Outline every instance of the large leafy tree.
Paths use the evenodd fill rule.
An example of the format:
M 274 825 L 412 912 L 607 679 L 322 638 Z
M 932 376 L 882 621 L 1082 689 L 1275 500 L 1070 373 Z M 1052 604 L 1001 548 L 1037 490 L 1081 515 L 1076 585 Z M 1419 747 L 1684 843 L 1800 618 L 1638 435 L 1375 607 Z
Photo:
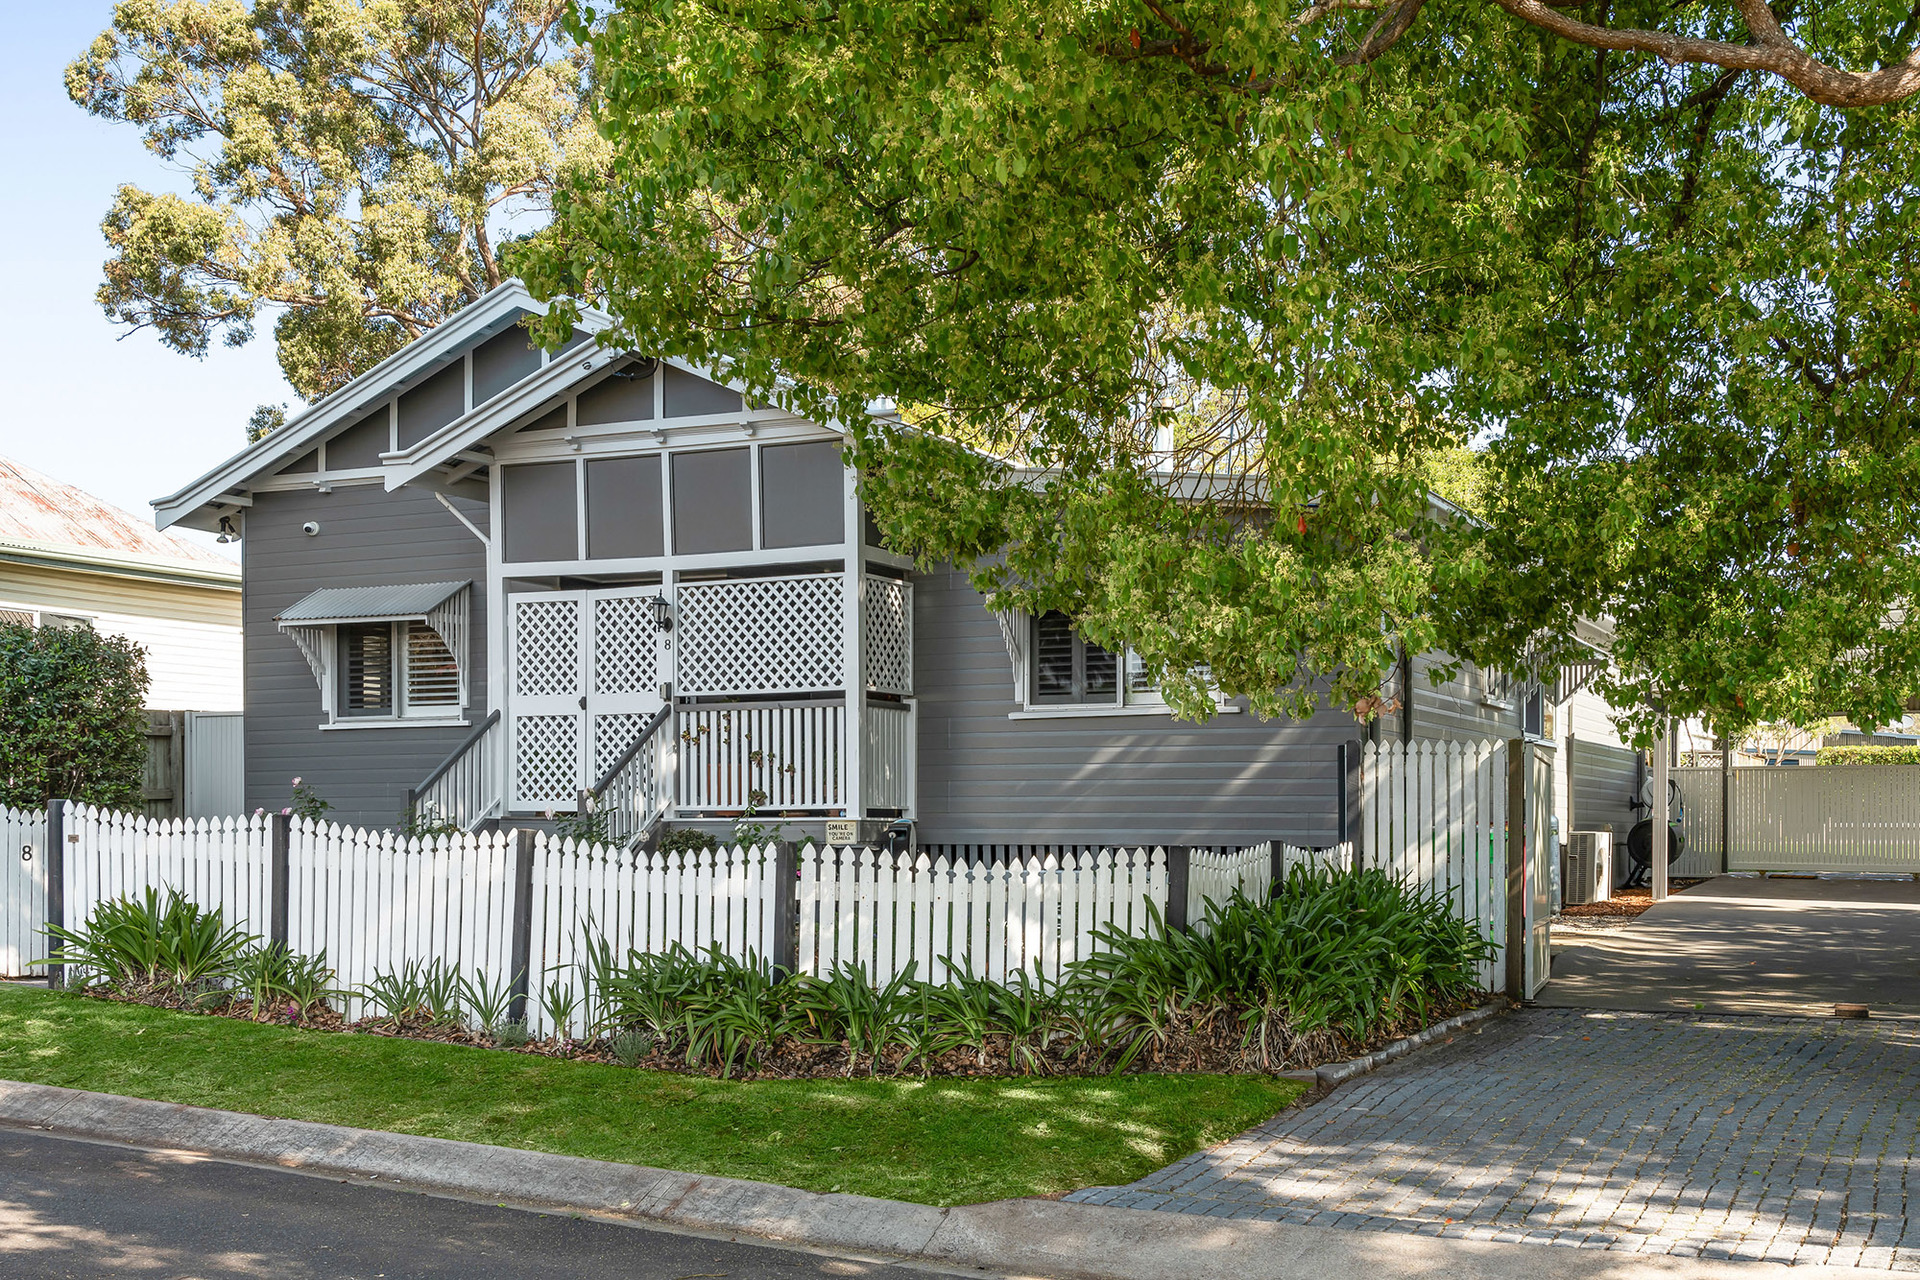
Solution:
M 189 174 L 190 195 L 121 187 L 102 226 L 112 252 L 98 296 L 109 317 L 133 328 L 150 328 L 170 347 L 198 356 L 217 338 L 236 346 L 251 339 L 262 315 L 271 315 L 282 369 L 296 390 L 310 398 L 331 391 L 501 281 L 496 239 L 518 209 L 543 217 L 550 191 L 569 163 L 594 164 L 600 146 L 581 107 L 586 57 L 560 33 L 561 0 L 151 0 L 119 0 L 111 25 L 66 72 L 70 97 L 95 115 L 136 125 L 148 150 Z
M 1916 583 L 1914 226 L 1918 9 L 1868 0 L 1789 11 L 1757 4 L 1318 3 L 1291 11 L 1249 0 L 1115 0 L 1076 7 L 785 0 L 695 0 L 582 10 L 574 31 L 595 53 L 609 173 L 562 192 L 556 225 L 515 260 L 541 291 L 601 299 L 621 321 L 619 340 L 722 362 L 761 393 L 848 425 L 876 513 L 897 546 L 966 565 L 1001 606 L 1066 609 L 1094 639 L 1136 648 L 1189 711 L 1207 707 L 1195 670 L 1266 711 L 1301 711 L 1321 696 L 1367 711 L 1398 648 L 1437 644 L 1491 665 L 1551 667 L 1580 612 L 1617 620 L 1617 705 L 1740 721 L 1835 711 L 1884 722 L 1920 674 Z M 1478 446 L 1475 524 L 1429 502 L 1435 464 Z M 863 412 L 877 398 L 899 405 L 895 419 Z
M 87 625 L 69 629 L 0 623 L 0 806 L 35 807 L 52 798 L 67 798 L 99 805 L 133 808 L 140 806 L 146 754 L 144 700 L 149 684 L 143 647 L 124 637 L 101 635 Z

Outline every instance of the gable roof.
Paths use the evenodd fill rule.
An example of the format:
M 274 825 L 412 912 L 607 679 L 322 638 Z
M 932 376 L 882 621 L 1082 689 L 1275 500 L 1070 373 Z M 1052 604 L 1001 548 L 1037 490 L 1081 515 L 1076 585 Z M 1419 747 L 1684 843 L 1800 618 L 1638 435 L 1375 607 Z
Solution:
M 534 300 L 519 280 L 508 280 L 292 419 L 278 429 L 174 493 L 153 501 L 156 525 L 163 530 L 207 508 L 220 506 L 232 491 L 295 460 L 323 440 L 395 394 L 421 382 L 460 356 L 467 348 L 512 326 L 521 310 L 544 315 L 547 306 Z M 607 327 L 611 319 L 596 311 L 584 310 L 579 328 L 591 334 Z M 532 377 L 560 364 L 578 365 L 578 361 L 557 360 Z
M 145 571 L 142 576 L 188 577 L 226 584 L 239 580 L 239 565 L 211 550 L 158 530 L 146 522 L 72 484 L 57 480 L 9 458 L 0 457 L 0 556 L 12 560 L 37 562 L 98 571 Z

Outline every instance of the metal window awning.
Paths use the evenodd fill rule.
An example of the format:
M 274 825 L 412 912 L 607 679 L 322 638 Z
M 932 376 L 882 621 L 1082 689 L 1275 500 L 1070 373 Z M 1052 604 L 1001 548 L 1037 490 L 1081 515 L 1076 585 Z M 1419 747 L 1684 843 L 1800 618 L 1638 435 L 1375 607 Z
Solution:
M 464 648 L 471 580 L 451 582 L 319 589 L 311 592 L 276 616 L 276 624 L 299 648 L 324 692 L 326 676 L 325 630 L 343 624 L 421 620 L 441 637 L 459 669 L 466 666 Z

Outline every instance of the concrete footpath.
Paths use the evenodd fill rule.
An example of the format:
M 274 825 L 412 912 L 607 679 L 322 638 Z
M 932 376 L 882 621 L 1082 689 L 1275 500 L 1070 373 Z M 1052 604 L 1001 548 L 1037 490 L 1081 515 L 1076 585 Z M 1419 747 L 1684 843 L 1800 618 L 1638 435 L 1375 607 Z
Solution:
M 449 1196 L 542 1209 L 561 1209 L 613 1219 L 905 1260 L 944 1269 L 976 1269 L 1002 1275 L 1119 1280 L 1292 1280 L 1381 1280 L 1382 1276 L 1481 1280 L 1663 1276 L 1827 1279 L 1875 1274 L 1860 1268 L 1714 1262 L 1560 1248 L 1382 1234 L 1031 1200 L 1006 1201 L 947 1209 L 428 1138 L 263 1117 L 0 1080 L 0 1125 L 352 1179 Z

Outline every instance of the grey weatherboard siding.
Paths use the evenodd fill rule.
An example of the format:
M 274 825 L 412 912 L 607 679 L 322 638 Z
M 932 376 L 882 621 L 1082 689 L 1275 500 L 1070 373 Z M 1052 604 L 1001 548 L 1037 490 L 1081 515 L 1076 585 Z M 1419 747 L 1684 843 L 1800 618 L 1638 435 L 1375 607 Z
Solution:
M 244 565 L 246 806 L 276 811 L 289 803 L 291 778 L 301 776 L 333 807 L 329 820 L 380 827 L 396 823 L 407 791 L 471 731 L 456 727 L 381 727 L 324 731 L 319 691 L 306 660 L 273 621 L 281 611 L 314 589 L 471 580 L 466 719 L 476 724 L 486 713 L 486 569 L 483 545 L 423 488 L 388 493 L 379 485 L 336 485 L 332 492 L 260 492 L 247 514 L 242 546 Z M 467 517 L 485 528 L 485 504 L 454 498 Z M 318 521 L 321 532 L 309 538 L 300 528 L 305 521 Z
M 1275 838 L 1319 846 L 1335 840 L 1338 747 L 1362 736 L 1351 715 L 1325 710 L 1310 721 L 1262 721 L 1248 713 L 1223 715 L 1204 725 L 1147 715 L 1015 720 L 1011 664 L 996 620 L 962 575 L 948 571 L 915 576 L 915 685 L 919 708 L 918 838 L 929 843 L 1147 842 L 1189 844 L 1244 844 Z

